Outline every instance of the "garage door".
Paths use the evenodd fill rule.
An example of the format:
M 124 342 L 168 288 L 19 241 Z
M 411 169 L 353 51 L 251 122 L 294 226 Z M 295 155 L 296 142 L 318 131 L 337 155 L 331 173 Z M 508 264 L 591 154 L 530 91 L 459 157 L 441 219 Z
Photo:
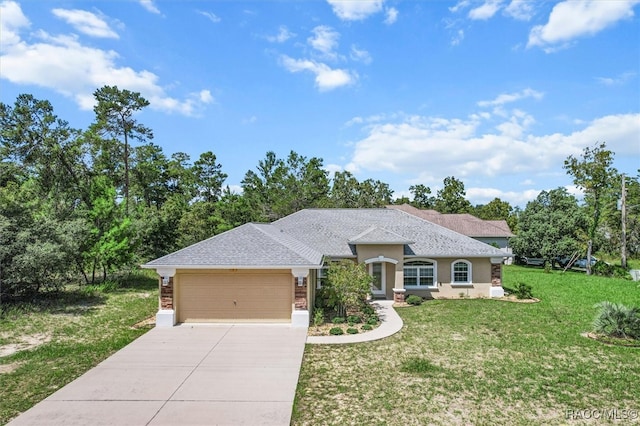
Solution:
M 179 274 L 178 278 L 177 313 L 179 322 L 193 322 L 251 320 L 290 321 L 291 315 L 292 293 L 292 274 L 287 273 L 205 273 Z

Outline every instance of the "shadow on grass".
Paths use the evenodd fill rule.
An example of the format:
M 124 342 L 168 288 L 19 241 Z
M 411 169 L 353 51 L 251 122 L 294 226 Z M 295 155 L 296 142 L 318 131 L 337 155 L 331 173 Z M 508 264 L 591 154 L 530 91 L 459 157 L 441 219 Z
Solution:
M 107 293 L 123 293 L 145 291 L 154 292 L 158 287 L 158 280 L 146 273 L 122 273 L 115 274 L 106 281 L 93 284 L 69 285 L 63 290 L 47 292 L 26 296 L 0 304 L 0 320 L 5 320 L 32 313 L 41 313 L 75 315 L 84 315 L 93 311 L 98 307 L 105 304 L 107 299 Z

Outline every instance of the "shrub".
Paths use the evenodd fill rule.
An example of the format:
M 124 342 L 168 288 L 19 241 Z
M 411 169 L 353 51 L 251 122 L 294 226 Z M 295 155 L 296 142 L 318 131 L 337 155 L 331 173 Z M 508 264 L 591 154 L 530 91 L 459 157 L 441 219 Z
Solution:
M 530 299 L 533 297 L 532 292 L 532 288 L 531 286 L 527 284 L 522 282 L 518 282 L 515 287 L 514 294 L 515 294 L 517 299 Z
M 314 312 L 314 317 L 313 322 L 316 327 L 320 326 L 324 321 L 324 313 L 323 309 L 319 308 L 316 308 Z
M 544 263 L 544 273 L 551 273 L 552 271 L 552 262 L 546 261 Z
M 352 325 L 357 323 L 361 323 L 362 321 L 361 317 L 357 315 L 349 315 L 347 318 L 347 322 Z
M 333 324 L 341 324 L 345 323 L 345 318 L 343 317 L 334 317 L 332 321 Z
M 593 323 L 594 330 L 599 333 L 606 335 L 610 337 L 625 338 L 640 339 L 640 307 L 627 307 L 621 304 L 605 301 L 594 305 L 600 310 Z
M 361 310 L 363 314 L 367 315 L 371 315 L 375 314 L 375 310 L 370 304 L 366 303 L 367 304 L 364 304 Z
M 423 302 L 423 298 L 416 295 L 409 295 L 405 300 L 408 304 L 416 306 L 421 305 Z
M 361 326 L 361 329 L 365 331 L 368 331 L 373 329 L 372 325 L 368 324 L 365 324 Z
M 377 317 L 372 315 L 367 319 L 366 323 L 370 325 L 376 325 L 378 322 L 379 321 Z
M 346 328 L 348 329 L 346 330 L 348 334 L 356 334 L 358 333 L 358 329 L 357 328 L 349 327 L 350 328 Z
M 329 330 L 330 335 L 340 335 L 344 334 L 342 328 L 338 327 L 334 327 Z

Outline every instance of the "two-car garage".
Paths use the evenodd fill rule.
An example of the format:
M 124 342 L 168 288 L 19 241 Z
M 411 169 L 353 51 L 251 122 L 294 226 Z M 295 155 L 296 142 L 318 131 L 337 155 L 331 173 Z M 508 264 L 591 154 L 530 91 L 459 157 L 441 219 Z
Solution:
M 293 277 L 290 270 L 189 270 L 177 272 L 174 278 L 175 303 L 177 322 L 219 322 L 230 321 L 291 322 L 293 294 Z

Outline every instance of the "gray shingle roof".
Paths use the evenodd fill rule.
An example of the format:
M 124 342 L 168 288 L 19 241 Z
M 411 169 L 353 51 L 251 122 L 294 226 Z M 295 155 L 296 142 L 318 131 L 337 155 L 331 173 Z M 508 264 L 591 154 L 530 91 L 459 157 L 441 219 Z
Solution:
M 194 267 L 220 266 L 265 267 L 290 266 L 305 266 L 322 264 L 322 254 L 274 228 L 267 224 L 248 223 L 147 263 L 145 267 L 171 266 Z
M 248 223 L 142 265 L 148 268 L 163 267 L 201 268 L 210 267 L 303 267 L 320 266 L 324 255 L 334 257 L 355 257 L 357 244 L 403 244 L 405 255 L 431 258 L 444 257 L 503 257 L 504 252 L 481 242 L 400 210 L 382 208 L 378 209 L 309 209 L 300 211 L 270 224 Z

